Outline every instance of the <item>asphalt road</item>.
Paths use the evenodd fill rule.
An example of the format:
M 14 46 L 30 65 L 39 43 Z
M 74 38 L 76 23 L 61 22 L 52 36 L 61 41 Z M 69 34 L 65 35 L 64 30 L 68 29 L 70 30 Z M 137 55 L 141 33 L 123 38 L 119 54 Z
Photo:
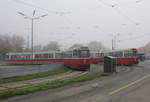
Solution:
M 51 64 L 43 65 L 14 65 L 2 66 L 1 64 L 0 69 L 0 78 L 4 78 L 13 76 L 22 75 L 35 73 L 42 72 L 55 69 L 58 68 L 62 68 L 64 66 L 63 63 L 49 63 Z
M 116 73 L 109 77 L 106 77 L 97 79 L 90 81 L 82 82 L 74 84 L 59 88 L 54 89 L 50 89 L 45 91 L 38 92 L 27 95 L 19 96 L 8 99 L 2 102 L 150 102 L 150 62 L 148 61 L 143 63 L 142 63 L 137 66 L 129 67 L 124 71 L 119 73 Z

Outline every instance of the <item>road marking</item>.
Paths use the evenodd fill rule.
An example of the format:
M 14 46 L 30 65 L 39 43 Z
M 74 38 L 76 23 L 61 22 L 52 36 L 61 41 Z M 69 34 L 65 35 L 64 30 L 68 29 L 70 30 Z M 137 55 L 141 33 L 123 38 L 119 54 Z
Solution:
M 112 95 L 121 91 L 127 88 L 132 86 L 145 79 L 149 77 L 150 77 L 150 74 L 149 74 L 147 75 L 146 75 L 143 77 L 139 79 L 128 84 L 124 86 L 113 91 L 108 94 L 111 95 Z
M 106 102 L 104 101 L 106 99 L 107 101 L 107 98 L 111 95 L 115 94 L 127 88 L 132 86 L 145 79 L 149 77 L 150 77 L 150 74 L 149 74 L 147 75 L 146 75 L 141 78 L 130 83 L 126 85 L 111 92 L 107 95 L 105 95 L 102 97 L 95 98 L 94 101 L 92 99 L 92 102 L 96 102 L 100 102 L 100 100 L 103 100 L 103 102 Z

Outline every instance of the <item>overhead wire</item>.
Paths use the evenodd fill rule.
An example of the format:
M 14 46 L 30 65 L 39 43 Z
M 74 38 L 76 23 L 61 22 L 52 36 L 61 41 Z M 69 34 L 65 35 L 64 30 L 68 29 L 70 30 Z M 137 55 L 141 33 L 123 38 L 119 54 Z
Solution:
M 70 12 L 66 12 L 54 11 L 43 8 L 33 4 L 25 2 L 21 0 L 12 0 L 18 3 L 20 3 L 24 5 L 37 8 L 48 12 L 51 13 L 62 16 L 63 15 L 72 13 Z M 111 4 L 104 2 L 102 1 L 104 0 L 98 0 L 106 6 L 108 6 L 115 10 L 116 12 L 127 20 L 135 24 L 135 25 L 139 25 L 140 24 L 136 22 L 129 17 L 123 13 L 117 8 L 119 6 L 116 4 Z M 65 18 L 70 25 L 74 26 L 74 25 L 69 19 L 65 17 Z M 141 2 L 143 0 L 137 0 L 137 2 Z M 68 38 L 70 38 L 70 36 L 66 38 L 64 38 L 64 40 Z M 77 27 L 77 29 L 80 29 L 80 27 Z M 72 34 L 71 36 L 75 35 L 76 34 Z
M 121 38 L 121 42 L 124 41 L 122 42 L 127 41 L 135 39 L 134 40 L 141 38 L 147 37 L 150 36 L 150 33 L 146 33 L 148 34 L 144 34 L 139 36 L 133 37 L 122 39 Z
M 36 5 L 22 1 L 23 0 L 11 0 L 17 3 L 19 3 L 27 6 L 32 7 L 43 10 L 44 11 L 54 14 L 61 16 L 62 16 L 62 14 L 65 19 L 69 24 L 70 25 L 73 27 L 76 26 L 66 17 L 64 17 L 64 15 L 72 13 L 70 12 L 66 12 L 62 11 L 64 12 L 60 11 L 62 12 L 58 11 L 54 11 L 46 9 Z M 71 34 L 71 36 L 63 38 L 62 40 L 65 41 L 63 40 L 68 39 L 72 37 L 73 36 L 75 36 L 75 32 L 74 34 Z M 78 26 L 75 28 L 79 30 L 81 28 Z
M 129 17 L 120 11 L 118 8 L 114 7 L 113 8 L 114 10 L 123 17 L 129 21 L 136 25 L 139 25 L 141 23 L 138 23 L 133 20 Z
M 131 22 L 136 25 L 139 25 L 139 23 L 138 23 L 133 20 L 128 16 L 123 13 L 117 8 L 118 6 L 118 4 L 111 4 L 107 3 L 102 0 L 97 0 L 100 2 L 106 6 L 107 6 L 113 9 L 114 10 L 120 15 L 127 20 Z
M 50 13 L 57 14 L 61 14 L 59 15 L 66 14 L 70 14 L 72 12 L 64 12 L 60 11 L 62 12 L 58 11 L 54 11 L 46 9 L 36 5 L 22 1 L 23 0 L 11 0 L 13 1 L 17 3 L 18 3 L 28 6 L 32 7 L 46 11 Z
M 72 12 L 66 12 L 62 11 L 64 12 L 60 11 L 62 12 L 58 11 L 54 11 L 43 8 L 33 4 L 25 2 L 21 0 L 11 0 L 21 4 L 32 7 L 46 11 L 50 13 L 51 13 L 62 16 L 63 15 L 70 14 Z M 70 20 L 66 19 L 69 23 L 69 24 L 73 26 L 74 25 Z M 66 18 L 66 17 L 65 16 L 65 18 Z
M 129 1 L 124 0 L 127 2 L 122 2 L 122 5 L 120 1 L 119 5 L 122 6 L 127 6 L 128 5 L 129 7 L 129 4 L 133 5 L 134 4 L 138 4 L 142 2 L 143 1 L 145 0 L 136 0 L 132 1 L 134 0 L 127 0 Z
M 140 23 L 138 23 L 133 20 L 128 16 L 121 12 L 119 8 L 118 10 L 118 4 L 111 4 L 107 3 L 102 0 L 99 0 L 100 2 L 106 6 L 107 6 L 113 9 L 114 10 L 125 19 L 134 24 L 135 26 L 135 30 L 136 30 L 138 25 L 140 25 Z M 121 42 L 124 42 L 130 40 L 137 39 L 147 35 L 148 34 L 144 34 L 144 35 L 132 38 L 121 39 L 120 41 L 120 39 L 117 41 Z M 138 0 L 140 1 L 142 0 Z
M 144 0 L 136 0 L 136 3 L 139 3 L 143 1 Z
M 98 0 L 106 6 L 110 7 L 116 11 L 116 12 L 127 20 L 136 25 L 135 28 L 136 31 L 137 26 L 141 24 L 137 22 L 136 22 L 128 16 L 121 12 L 119 8 L 118 10 L 118 5 L 116 4 L 111 4 L 104 2 L 102 1 L 104 0 Z M 140 36 L 129 38 L 124 39 L 122 40 L 121 38 L 121 43 L 123 41 L 124 42 L 130 40 L 134 40 L 132 39 L 136 40 L 140 38 L 146 38 L 144 37 L 150 36 L 150 34 L 145 34 Z M 136 3 L 138 3 L 144 0 L 137 0 Z

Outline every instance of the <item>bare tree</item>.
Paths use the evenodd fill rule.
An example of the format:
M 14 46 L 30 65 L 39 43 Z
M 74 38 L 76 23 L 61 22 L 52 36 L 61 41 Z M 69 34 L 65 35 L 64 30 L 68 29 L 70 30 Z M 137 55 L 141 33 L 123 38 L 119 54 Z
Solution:
M 23 49 L 24 44 L 24 40 L 23 37 L 16 35 L 11 36 L 6 34 L 7 35 L 0 35 L 0 52 L 3 56 L 4 55 L 9 52 L 21 52 Z
M 77 44 L 74 44 L 70 47 L 69 48 L 70 50 L 76 48 L 83 46 L 84 45 L 80 44 L 76 43 Z
M 43 49 L 42 45 L 35 45 L 34 48 L 35 53 L 36 52 L 43 51 Z
M 0 35 L 0 52 L 3 56 L 4 55 L 9 52 L 11 51 L 12 47 L 11 48 L 10 38 L 11 40 L 10 36 L 6 35 Z
M 45 51 L 59 51 L 60 49 L 60 44 L 59 46 L 58 42 L 54 41 L 49 42 L 46 46 L 43 47 L 44 52 Z
M 10 44 L 11 42 L 12 52 L 22 52 L 23 50 L 23 48 L 25 41 L 23 37 L 18 35 L 14 35 L 11 37 Z
M 92 51 L 102 52 L 108 50 L 107 48 L 103 46 L 101 42 L 95 41 L 91 41 L 93 42 L 89 42 L 88 45 L 89 49 Z

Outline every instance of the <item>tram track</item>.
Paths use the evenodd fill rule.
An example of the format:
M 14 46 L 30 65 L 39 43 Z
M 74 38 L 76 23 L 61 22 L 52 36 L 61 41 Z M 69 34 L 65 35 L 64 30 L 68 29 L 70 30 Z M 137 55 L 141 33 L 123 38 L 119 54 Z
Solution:
M 65 73 L 64 73 L 60 75 L 61 74 L 52 77 L 48 77 L 35 79 L 25 81 L 15 82 L 8 83 L 2 84 L 0 84 L 0 91 L 3 91 L 12 89 L 16 89 L 23 88 L 36 85 L 43 83 L 51 82 L 61 80 L 63 80 L 75 77 L 88 73 L 89 72 L 74 71 L 69 71 Z
M 64 73 L 56 75 L 43 78 L 39 78 L 30 80 L 15 82 L 8 83 L 2 84 L 0 84 L 0 91 L 2 91 L 12 89 L 24 88 L 27 87 L 40 84 L 43 83 L 45 83 L 59 80 L 63 80 L 75 77 L 88 73 L 86 70 L 86 72 L 76 71 L 70 70 L 72 71 L 68 71 Z M 131 71 L 135 69 L 128 67 L 123 67 L 122 71 L 118 73 L 121 73 L 119 74 L 124 73 L 131 72 L 133 72 Z
M 150 69 L 150 64 L 148 63 L 144 64 L 146 63 L 143 63 L 139 65 L 135 65 L 137 66 L 135 67 L 142 68 Z

